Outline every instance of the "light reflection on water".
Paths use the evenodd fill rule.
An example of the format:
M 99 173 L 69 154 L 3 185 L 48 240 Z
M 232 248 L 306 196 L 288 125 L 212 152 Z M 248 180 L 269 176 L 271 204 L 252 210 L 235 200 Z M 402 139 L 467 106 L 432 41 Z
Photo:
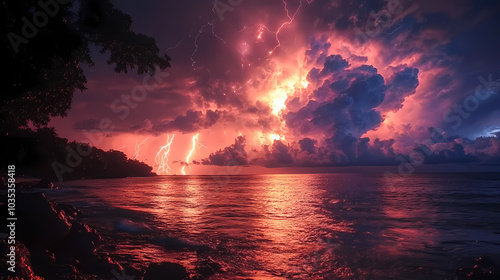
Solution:
M 500 247 L 500 190 L 498 178 L 483 179 L 469 175 L 416 175 L 399 181 L 396 185 L 390 184 L 380 175 L 362 176 L 351 174 L 326 174 L 320 175 L 284 175 L 232 176 L 227 178 L 228 185 L 220 185 L 209 176 L 185 176 L 78 181 L 71 182 L 72 188 L 50 194 L 54 199 L 73 204 L 88 213 L 87 221 L 97 227 L 112 245 L 106 248 L 121 261 L 145 265 L 152 261 L 177 261 L 192 269 L 198 257 L 207 255 L 223 265 L 225 272 L 212 279 L 442 279 L 452 276 L 454 270 L 465 265 L 474 257 L 485 256 L 497 258 Z M 163 243 L 165 237 L 179 238 L 197 245 L 206 244 L 215 250 L 199 252 L 173 249 Z

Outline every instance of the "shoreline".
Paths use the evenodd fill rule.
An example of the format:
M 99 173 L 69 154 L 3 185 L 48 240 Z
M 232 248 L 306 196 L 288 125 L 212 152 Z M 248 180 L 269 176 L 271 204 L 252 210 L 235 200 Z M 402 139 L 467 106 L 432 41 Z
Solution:
M 53 188 L 37 188 L 38 183 L 32 184 L 24 184 L 17 190 L 16 197 L 17 202 L 16 210 L 19 221 L 16 229 L 15 252 L 15 272 L 8 271 L 8 254 L 10 247 L 6 239 L 0 240 L 0 269 L 5 272 L 5 279 L 33 279 L 37 280 L 68 279 L 92 279 L 151 280 L 168 278 L 174 280 L 192 280 L 205 279 L 221 268 L 215 263 L 205 262 L 205 267 L 197 267 L 195 271 L 190 271 L 181 264 L 170 262 L 151 262 L 142 268 L 137 268 L 125 263 L 119 263 L 110 257 L 110 253 L 103 250 L 103 239 L 96 229 L 87 223 L 81 222 L 86 215 L 79 209 L 67 204 L 54 202 L 46 198 L 45 191 Z M 0 204 L 1 218 L 6 221 L 7 206 L 2 200 Z M 6 189 L 2 188 L 0 193 L 6 193 Z M 0 234 L 5 235 L 2 230 Z

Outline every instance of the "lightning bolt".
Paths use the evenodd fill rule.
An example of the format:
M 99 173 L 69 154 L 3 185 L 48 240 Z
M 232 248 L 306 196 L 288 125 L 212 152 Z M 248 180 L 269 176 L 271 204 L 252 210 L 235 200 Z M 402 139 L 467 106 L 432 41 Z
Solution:
M 134 147 L 135 152 L 133 156 L 133 159 L 136 159 L 138 156 L 140 152 L 140 149 L 141 145 L 145 144 L 146 142 L 149 138 L 149 137 L 145 139 L 139 143 L 138 142 L 136 139 L 135 149 Z
M 198 37 L 203 33 L 203 29 L 205 25 L 203 25 L 199 30 L 199 31 L 195 38 L 194 42 L 195 48 L 193 52 L 190 57 L 192 64 L 193 70 L 195 70 L 195 66 L 196 62 L 194 59 L 194 56 L 198 50 L 199 47 L 197 43 Z
M 278 44 L 269 52 L 270 55 L 279 47 L 281 46 L 281 43 L 279 39 L 279 34 L 285 25 L 290 25 L 293 21 L 295 17 L 299 11 L 302 6 L 302 0 L 299 3 L 299 5 L 293 16 L 290 16 L 290 13 L 288 9 L 286 0 L 282 0 L 286 14 L 289 20 L 289 21 L 282 23 L 282 24 L 275 33 L 275 37 Z
M 175 45 L 171 47 L 168 47 L 166 50 L 167 53 L 169 51 L 175 49 L 184 41 L 184 38 L 182 39 Z
M 259 27 L 258 33 L 257 40 L 261 40 L 262 38 L 262 36 L 264 29 L 268 28 L 262 25 Z
M 190 159 L 194 152 L 197 146 L 198 147 L 203 147 L 207 148 L 207 147 L 200 143 L 198 137 L 199 137 L 199 133 L 198 133 L 192 137 L 192 147 L 187 156 L 186 157 L 186 165 L 183 166 L 181 170 L 182 175 L 186 175 L 185 171 L 185 167 L 188 166 L 189 166 Z
M 273 49 L 268 52 L 269 55 L 273 54 L 275 50 L 281 46 L 281 43 L 279 38 L 279 34 L 286 25 L 288 25 L 292 24 L 296 16 L 300 10 L 303 4 L 303 0 L 300 0 L 299 5 L 296 10 L 292 16 L 288 8 L 288 4 L 286 0 L 282 0 L 283 6 L 284 6 L 284 10 L 288 19 L 288 21 L 283 22 L 276 31 L 271 31 L 267 26 L 263 24 L 259 24 L 259 27 L 257 31 L 257 36 L 256 38 L 259 42 L 259 40 L 263 40 L 263 32 L 265 31 L 276 34 L 275 35 L 275 39 L 277 43 L 274 47 Z M 313 2 L 313 0 L 312 0 L 304 0 L 309 4 Z M 243 29 L 243 30 L 247 28 L 246 25 Z
M 214 26 L 214 22 L 215 18 L 208 22 L 206 24 L 202 25 L 198 31 L 198 33 L 195 37 L 194 42 L 195 48 L 193 52 L 190 57 L 192 64 L 193 70 L 195 70 L 195 67 L 196 61 L 194 58 L 194 57 L 197 52 L 199 48 L 198 41 L 199 36 L 204 33 L 204 30 L 206 26 L 211 26 L 211 30 L 212 34 L 216 38 L 220 40 L 225 44 L 227 44 L 226 41 L 219 36 L 215 34 Z
M 252 80 L 253 79 L 249 79 L 247 82 L 240 86 L 236 89 L 235 90 L 233 86 L 233 92 L 239 94 L 241 94 L 240 90 L 241 92 L 241 88 L 242 89 L 248 85 Z
M 159 175 L 168 175 L 171 168 L 168 164 L 169 153 L 170 153 L 172 143 L 174 139 L 175 135 L 174 133 L 171 138 L 168 134 L 167 137 L 167 144 L 164 146 L 160 147 L 160 149 L 157 154 L 155 158 L 155 162 L 158 167 L 157 171 L 155 172 Z
M 256 41 L 264 41 L 264 32 L 268 32 L 274 34 L 276 45 L 272 49 L 268 51 L 268 55 L 264 58 L 268 59 L 281 45 L 281 42 L 279 37 L 280 33 L 284 28 L 286 26 L 292 24 L 296 16 L 299 12 L 303 4 L 303 0 L 300 0 L 297 8 L 293 14 L 289 11 L 287 0 L 282 0 L 283 6 L 288 20 L 282 23 L 276 31 L 273 31 L 268 27 L 264 24 L 255 24 L 249 27 L 245 26 L 238 32 L 241 32 L 249 28 L 257 28 L 257 32 Z M 242 51 L 240 52 L 241 56 L 241 61 L 242 73 L 246 64 L 245 61 L 245 54 L 249 51 L 249 47 L 246 42 L 244 42 Z M 313 2 L 313 0 L 305 0 L 309 4 Z M 248 66 L 252 66 L 249 63 Z
M 244 60 L 245 54 L 249 51 L 249 47 L 247 43 L 245 42 L 244 41 L 243 46 L 244 50 L 243 51 L 241 54 L 241 64 L 242 74 L 244 70 L 244 66 L 245 62 Z
M 296 15 L 297 15 L 303 4 L 303 1 L 305 1 L 309 4 L 315 0 L 300 0 L 299 5 L 296 10 L 292 16 L 288 8 L 288 4 L 286 0 L 282 0 L 284 7 L 288 20 L 280 25 L 280 27 L 274 32 L 269 30 L 267 26 L 260 24 L 258 31 L 257 40 L 262 40 L 262 37 L 264 30 L 274 33 L 276 38 L 277 44 L 269 53 L 270 56 L 275 50 L 281 46 L 281 43 L 279 39 L 279 34 L 284 27 L 293 23 Z M 225 40 L 216 34 L 214 29 L 215 27 L 214 22 L 216 17 L 214 15 L 213 19 L 200 27 L 194 39 L 194 50 L 190 57 L 192 64 L 193 70 L 196 70 L 195 65 L 196 63 L 195 56 L 199 49 L 198 40 L 199 36 L 204 33 L 207 26 L 211 27 L 210 29 L 213 36 L 221 41 L 225 44 L 227 44 Z M 212 13 L 216 14 L 215 7 L 216 9 L 217 0 L 213 4 Z M 191 35 L 188 36 L 191 37 Z

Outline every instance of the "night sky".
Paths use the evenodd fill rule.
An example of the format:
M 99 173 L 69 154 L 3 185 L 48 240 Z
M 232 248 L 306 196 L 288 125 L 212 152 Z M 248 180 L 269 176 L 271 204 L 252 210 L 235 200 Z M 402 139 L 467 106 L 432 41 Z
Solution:
M 154 167 L 159 174 L 205 174 L 226 165 L 244 165 L 257 172 L 268 168 L 399 165 L 403 161 L 430 164 L 500 165 L 500 70 L 499 1 L 417 1 L 405 0 L 373 1 L 221 0 L 215 4 L 211 1 L 151 1 L 116 1 L 116 6 L 133 17 L 133 30 L 155 38 L 158 46 L 172 58 L 171 67 L 166 69 L 161 82 L 148 87 L 145 99 L 130 101 L 129 113 L 124 114 L 122 95 L 130 95 L 135 87 L 144 85 L 144 77 L 134 73 L 116 74 L 96 48 L 95 67 L 84 69 L 88 78 L 87 91 L 76 94 L 67 117 L 53 119 L 51 123 L 62 137 L 90 143 L 100 148 L 119 150 Z M 110 119 L 113 127 L 104 131 L 98 127 L 102 119 Z

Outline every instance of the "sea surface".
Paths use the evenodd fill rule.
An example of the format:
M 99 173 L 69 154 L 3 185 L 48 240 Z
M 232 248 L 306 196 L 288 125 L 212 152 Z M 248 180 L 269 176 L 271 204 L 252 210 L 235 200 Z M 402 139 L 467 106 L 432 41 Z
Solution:
M 435 174 L 419 174 L 388 180 L 382 175 L 357 174 L 259 175 L 217 177 L 209 176 L 163 176 L 144 178 L 70 181 L 62 184 L 60 189 L 46 194 L 50 199 L 78 207 L 86 214 L 84 220 L 95 227 L 105 240 L 104 250 L 120 263 L 128 263 L 138 267 L 145 267 L 151 262 L 171 261 L 183 264 L 189 269 L 194 268 L 199 260 L 209 258 L 222 265 L 222 271 L 210 279 L 450 279 L 459 268 L 472 269 L 475 258 L 485 257 L 500 264 L 500 174 L 490 173 L 457 174 L 451 173 Z

